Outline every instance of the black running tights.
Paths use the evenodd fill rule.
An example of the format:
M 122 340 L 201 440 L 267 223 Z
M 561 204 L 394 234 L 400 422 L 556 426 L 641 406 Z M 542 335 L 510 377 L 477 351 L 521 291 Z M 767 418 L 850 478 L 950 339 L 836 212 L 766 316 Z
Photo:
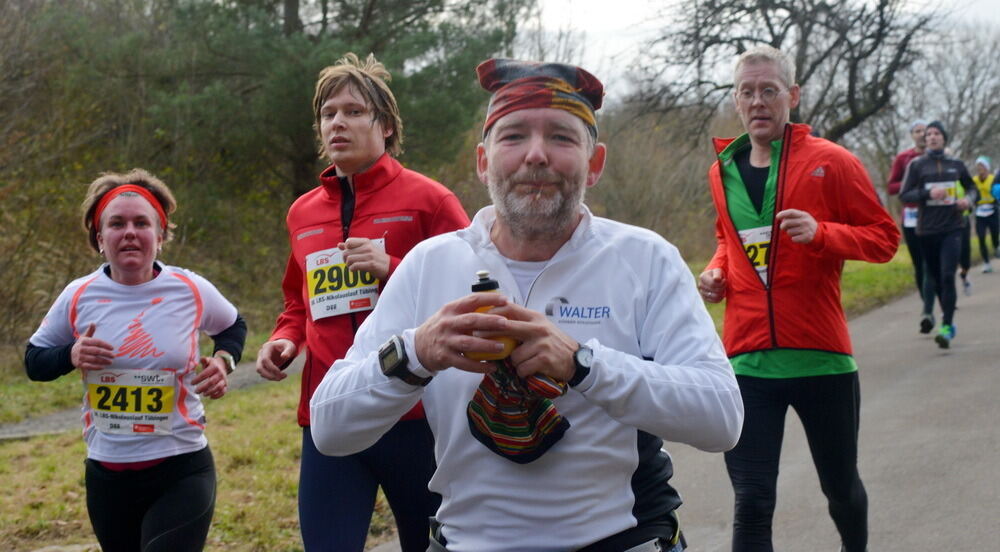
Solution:
M 942 323 L 952 325 L 957 296 L 955 275 L 959 262 L 963 229 L 957 229 L 949 232 L 920 236 L 920 244 L 925 263 L 925 278 L 933 278 L 934 291 L 939 299 L 942 311 Z
M 86 460 L 87 506 L 92 525 L 103 552 L 196 552 L 203 549 L 214 512 L 216 480 L 213 458 L 207 446 L 200 451 L 174 456 L 157 465 L 144 470 L 115 472 L 107 469 L 94 460 Z
M 987 217 L 982 217 L 976 216 L 975 221 L 976 232 L 979 242 L 979 250 L 984 263 L 989 263 L 991 254 L 1000 244 L 997 237 L 1000 237 L 1000 211 L 994 211 L 993 214 Z M 991 246 L 987 248 L 987 230 L 991 239 Z
M 847 552 L 866 551 L 868 533 L 867 520 L 868 498 L 857 469 L 860 392 L 857 372 L 833 375 L 780 379 L 737 376 L 744 404 L 745 418 L 741 437 L 735 448 L 725 454 L 725 461 L 735 496 L 735 511 L 732 550 L 736 552 L 772 552 L 772 520 L 775 507 L 779 462 L 787 409 L 794 408 L 802 423 L 822 490 L 828 501 L 828 509 Z

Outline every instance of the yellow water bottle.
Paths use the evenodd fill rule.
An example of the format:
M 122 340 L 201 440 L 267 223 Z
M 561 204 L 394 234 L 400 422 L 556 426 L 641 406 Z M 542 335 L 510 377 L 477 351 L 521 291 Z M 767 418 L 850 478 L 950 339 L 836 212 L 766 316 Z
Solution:
M 485 361 L 500 360 L 509 356 L 518 343 L 512 338 L 503 336 L 490 338 L 503 344 L 504 346 L 503 350 L 495 353 L 471 352 L 465 354 L 466 357 L 478 361 Z M 495 280 L 491 279 L 488 271 L 481 270 L 476 273 L 478 280 L 471 286 L 471 291 L 475 293 L 499 293 L 499 283 Z M 484 306 L 476 309 L 476 312 L 487 312 L 493 308 L 492 306 Z

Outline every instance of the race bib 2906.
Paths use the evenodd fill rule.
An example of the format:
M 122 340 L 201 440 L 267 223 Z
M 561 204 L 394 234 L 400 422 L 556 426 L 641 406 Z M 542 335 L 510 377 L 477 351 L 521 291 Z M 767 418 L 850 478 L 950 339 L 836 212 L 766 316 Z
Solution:
M 306 256 L 306 284 L 308 288 L 308 297 L 310 310 L 313 320 L 355 312 L 373 309 L 379 296 L 379 280 L 370 273 L 362 271 L 350 271 L 343 260 L 343 251 L 336 247 L 312 253 Z M 371 240 L 377 246 L 384 250 L 384 239 Z

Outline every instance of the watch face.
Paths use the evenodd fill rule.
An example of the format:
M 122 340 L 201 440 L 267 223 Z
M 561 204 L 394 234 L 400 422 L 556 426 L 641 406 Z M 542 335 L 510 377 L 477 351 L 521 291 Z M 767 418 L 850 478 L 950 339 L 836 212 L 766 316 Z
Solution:
M 433 377 L 421 377 L 411 372 L 407 367 L 407 360 L 403 343 L 399 336 L 393 336 L 379 349 L 379 361 L 382 373 L 389 377 L 394 377 L 412 385 L 426 386 Z
M 395 347 L 388 347 L 384 349 L 381 355 L 381 361 L 382 365 L 388 367 L 392 367 L 396 365 L 399 360 L 398 353 Z
M 400 348 L 395 335 L 381 347 L 379 351 L 379 361 L 382 372 L 388 376 L 391 376 L 401 363 Z
M 593 356 L 593 352 L 590 348 L 586 347 L 581 347 L 575 354 L 575 359 L 578 364 L 587 368 L 591 367 L 592 363 Z

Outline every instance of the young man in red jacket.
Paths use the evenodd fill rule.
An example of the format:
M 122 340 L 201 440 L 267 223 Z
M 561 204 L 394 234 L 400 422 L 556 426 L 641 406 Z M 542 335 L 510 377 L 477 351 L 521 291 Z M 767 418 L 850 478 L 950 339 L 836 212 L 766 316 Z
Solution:
M 395 98 L 387 85 L 389 73 L 371 54 L 363 63 L 352 52 L 319 74 L 313 105 L 321 151 L 332 163 L 319 177 L 320 185 L 297 199 L 289 209 L 286 220 L 291 248 L 283 282 L 285 307 L 268 342 L 261 347 L 256 366 L 261 377 L 276 381 L 285 378 L 283 370 L 305 346 L 307 350 L 298 413 L 303 439 L 299 489 L 300 528 L 306 550 L 363 551 L 378 486 L 382 487 L 397 523 L 402 550 L 423 551 L 428 547 L 429 519 L 436 510 L 441 498 L 426 489 L 434 469 L 433 438 L 419 403 L 370 449 L 345 457 L 326 457 L 317 451 L 309 430 L 309 399 L 333 362 L 344 357 L 358 328 L 374 307 L 382 288 L 408 250 L 425 238 L 466 227 L 470 220 L 455 195 L 441 184 L 401 166 L 393 157 L 401 152 L 402 126 Z
M 859 422 L 859 384 L 845 317 L 840 301 L 840 276 L 845 259 L 885 262 L 893 257 L 899 242 L 899 230 L 878 199 L 863 165 L 843 147 L 812 135 L 808 125 L 789 124 L 790 111 L 800 100 L 792 60 L 774 48 L 763 46 L 747 50 L 736 63 L 733 100 L 746 132 L 739 138 L 715 141 L 718 157 L 708 173 L 717 214 L 717 251 L 698 281 L 702 297 L 711 303 L 727 299 L 723 341 L 740 385 L 746 413 L 741 439 L 724 457 L 736 497 L 733 551 L 772 551 L 771 524 L 776 498 L 776 485 L 785 414 L 790 405 L 797 411 L 806 432 L 820 481 L 846 552 L 863 552 L 867 545 L 867 497 L 857 470 L 857 441 Z

